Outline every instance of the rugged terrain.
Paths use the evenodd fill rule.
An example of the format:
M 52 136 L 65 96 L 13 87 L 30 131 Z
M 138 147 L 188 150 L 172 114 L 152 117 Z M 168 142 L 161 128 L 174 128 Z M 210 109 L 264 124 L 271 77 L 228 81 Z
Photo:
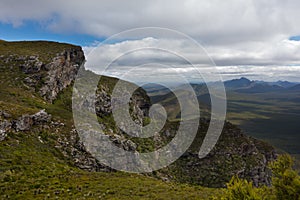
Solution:
M 81 198 L 116 197 L 123 198 L 127 196 L 151 198 L 206 198 L 211 195 L 219 195 L 222 190 L 184 185 L 183 183 L 213 187 L 224 187 L 234 174 L 253 181 L 255 185 L 270 184 L 270 173 L 266 164 L 277 157 L 274 150 L 270 145 L 247 136 L 239 128 L 227 122 L 217 145 L 206 158 L 199 160 L 197 153 L 210 121 L 201 117 L 199 130 L 193 145 L 180 159 L 168 167 L 151 174 L 138 175 L 116 172 L 100 163 L 88 152 L 80 140 L 72 120 L 72 86 L 79 68 L 86 60 L 80 47 L 71 45 L 51 42 L 10 42 L 0 41 L 0 48 L 0 139 L 0 161 L 1 197 L 40 197 L 74 197 Z M 96 93 L 97 99 L 95 104 L 99 122 L 104 127 L 105 132 L 116 145 L 128 151 L 147 152 L 160 148 L 173 138 L 176 133 L 178 122 L 168 122 L 160 133 L 151 138 L 145 139 L 130 137 L 115 125 L 111 112 L 111 92 L 118 79 L 102 76 Z M 151 102 L 143 89 L 139 88 L 132 97 L 130 104 L 132 117 L 137 124 L 144 125 L 148 123 L 148 112 Z M 85 71 L 95 76 L 92 72 Z M 165 183 L 160 178 L 170 183 Z
M 247 135 L 266 141 L 279 150 L 290 154 L 294 157 L 299 160 L 300 150 L 299 137 L 300 101 L 299 83 L 284 81 L 269 82 L 261 81 L 252 81 L 246 78 L 227 80 L 224 84 L 226 88 L 227 98 L 227 120 L 234 124 L 239 126 Z M 150 97 L 153 103 L 162 102 L 167 110 L 170 120 L 180 117 L 180 107 L 176 101 L 176 97 L 166 88 L 156 85 L 149 85 L 144 87 Z M 200 105 L 203 116 L 209 116 L 210 98 L 207 88 L 204 83 L 193 83 L 192 85 L 196 92 Z M 185 84 L 177 87 L 182 96 L 187 95 L 184 90 Z

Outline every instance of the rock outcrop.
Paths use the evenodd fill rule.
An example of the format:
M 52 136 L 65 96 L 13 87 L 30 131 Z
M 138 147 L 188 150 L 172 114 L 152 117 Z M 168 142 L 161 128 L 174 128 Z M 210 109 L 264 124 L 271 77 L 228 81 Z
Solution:
M 69 135 L 64 137 L 62 136 L 59 137 L 56 144 L 56 148 L 60 150 L 65 156 L 71 158 L 75 166 L 81 169 L 94 172 L 97 171 L 103 171 L 105 172 L 114 171 L 101 163 L 96 159 L 88 152 L 78 136 L 76 129 L 72 129 Z
M 83 64 L 85 60 L 84 54 L 80 47 L 76 49 L 72 49 L 66 50 L 59 55 L 53 59 L 53 61 L 45 66 L 47 73 L 45 84 L 40 88 L 40 94 L 47 100 L 51 102 L 57 97 L 58 93 L 64 89 L 68 86 L 74 81 L 79 68 Z
M 272 146 L 266 143 L 247 136 L 237 127 L 228 122 L 226 123 L 220 139 L 215 147 L 205 159 L 199 159 L 198 154 L 199 149 L 207 131 L 210 121 L 201 117 L 200 124 L 200 128 L 192 147 L 177 161 L 165 169 L 159 170 L 156 176 L 184 182 L 193 183 L 213 187 L 225 187 L 225 184 L 235 175 L 253 181 L 255 186 L 271 184 L 271 173 L 267 166 L 269 162 L 276 158 L 276 153 Z M 137 152 L 142 149 L 148 148 L 144 145 L 149 143 L 150 139 L 152 141 L 150 149 L 154 150 L 162 147 L 168 143 L 176 134 L 179 122 L 167 122 L 164 129 L 148 140 L 144 139 L 138 140 L 127 135 L 122 127 L 118 127 L 112 122 L 107 124 L 104 120 L 101 125 L 115 145 L 124 149 Z M 146 94 L 142 89 L 138 89 L 132 96 L 129 103 L 131 106 L 131 116 L 135 123 L 142 125 L 145 118 L 148 114 L 150 105 L 150 101 Z M 108 119 L 112 118 L 111 88 L 103 83 L 96 93 L 96 101 L 95 106 L 97 115 L 102 119 Z M 88 109 L 91 105 L 92 99 L 87 99 L 80 109 Z
M 201 127 L 191 148 L 178 160 L 172 165 L 168 167 L 171 174 L 177 180 L 184 182 L 191 182 L 205 186 L 216 187 L 225 187 L 227 182 L 231 179 L 232 176 L 237 175 L 241 178 L 244 178 L 252 181 L 255 186 L 264 185 L 271 185 L 271 172 L 268 167 L 268 163 L 276 159 L 277 155 L 273 147 L 266 143 L 247 136 L 237 127 L 228 122 L 225 125 L 221 136 L 217 144 L 205 158 L 201 159 L 198 158 L 198 151 L 204 138 L 209 121 L 202 119 L 200 121 Z M 172 135 L 174 131 L 170 130 Z
M 4 118 L 10 118 L 10 114 L 9 114 L 4 111 L 0 111 L 0 113 L 4 119 L 0 119 L 0 141 L 4 139 L 5 139 L 6 133 L 9 132 L 29 131 L 32 127 L 32 126 L 39 125 L 43 125 L 49 123 L 51 120 L 51 115 L 45 112 L 45 110 L 40 110 L 40 111 L 32 115 L 25 114 L 15 120 L 13 119 L 9 120 Z
M 84 63 L 85 59 L 84 53 L 80 47 L 72 47 L 74 48 L 66 49 L 60 53 L 49 62 L 41 62 L 38 56 L 18 57 L 17 60 L 21 61 L 20 69 L 27 75 L 24 79 L 24 83 L 30 87 L 35 88 L 44 99 L 52 103 L 56 98 L 59 92 L 60 92 L 72 83 L 75 79 L 77 73 L 80 67 Z
M 0 109 L 0 141 L 2 141 L 6 138 L 7 134 L 7 133 L 10 129 L 12 125 L 12 123 L 8 120 L 11 116 L 10 114 L 4 111 L 1 111 Z

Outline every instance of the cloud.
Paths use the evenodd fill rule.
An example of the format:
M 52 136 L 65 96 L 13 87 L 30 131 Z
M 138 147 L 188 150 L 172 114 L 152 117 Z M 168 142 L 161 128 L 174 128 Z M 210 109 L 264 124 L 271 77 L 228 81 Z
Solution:
M 191 43 L 184 40 L 175 39 L 155 38 L 145 38 L 138 40 L 133 40 L 123 41 L 112 44 L 104 44 L 97 47 L 84 47 L 87 57 L 86 67 L 92 70 L 102 74 L 119 77 L 126 75 L 128 80 L 140 82 L 150 79 L 164 80 L 171 81 L 178 74 L 194 81 L 197 74 L 199 80 L 201 74 L 208 75 L 217 72 L 221 74 L 224 79 L 229 79 L 244 76 L 255 79 L 274 80 L 285 80 L 298 81 L 300 74 L 300 61 L 298 57 L 300 50 L 300 41 L 283 40 L 277 43 L 248 43 L 244 45 L 237 45 L 229 49 L 223 47 L 225 46 L 212 46 L 207 48 L 207 51 L 199 51 L 199 48 Z M 217 67 L 215 69 L 213 63 L 209 62 L 210 58 L 216 63 Z
M 222 66 L 231 65 L 266 65 L 264 66 L 273 65 L 285 66 L 294 65 L 300 65 L 300 41 L 292 41 L 287 39 L 283 39 L 283 40 L 271 42 L 263 41 L 265 42 L 249 42 L 233 46 L 229 48 L 222 46 L 213 46 L 207 47 L 208 51 L 213 58 L 217 65 L 224 65 Z
M 62 1 L 56 0 L 47 1 L 25 0 L 21 1 L 17 0 L 0 0 L 0 22 L 12 24 L 16 26 L 25 26 L 28 20 L 40 22 L 42 28 L 54 33 L 72 33 L 92 35 L 102 39 L 131 28 L 155 26 L 173 29 L 187 34 L 202 44 L 218 66 L 227 66 L 223 73 L 235 69 L 239 71 L 255 69 L 244 74 L 250 75 L 256 71 L 261 78 L 265 73 L 265 78 L 273 76 L 284 77 L 287 73 L 292 77 L 298 74 L 299 68 L 293 67 L 292 73 L 288 70 L 290 65 L 299 66 L 300 45 L 299 41 L 292 41 L 288 40 L 291 36 L 300 35 L 299 14 L 300 0 L 247 0 L 243 1 L 233 0 L 224 1 L 218 0 L 205 1 L 187 0 L 167 0 L 163 1 L 157 0 L 149 1 L 131 0 L 127 1 L 105 0 L 94 0 L 76 1 L 66 0 Z M 195 48 L 175 38 L 150 38 L 149 35 L 141 33 L 140 38 L 133 38 L 129 41 L 123 41 L 130 38 L 121 38 L 113 44 L 106 45 L 102 55 L 98 55 L 105 62 L 123 53 L 130 47 L 142 47 L 160 44 L 177 52 L 184 52 L 191 60 L 199 64 L 208 64 L 194 52 Z M 149 51 L 138 51 L 114 62 L 115 69 L 121 70 L 131 65 L 137 65 L 154 62 L 173 66 L 182 72 L 190 70 L 183 60 L 171 54 L 148 50 Z M 100 60 L 96 57 L 89 60 L 89 67 L 93 68 L 92 63 Z M 85 47 L 85 52 L 90 51 L 89 47 Z M 114 73 L 120 75 L 120 70 Z
M 147 1 L 131 0 L 127 1 L 105 0 L 99 1 L 95 0 L 77 1 L 66 0 L 62 1 L 55 0 L 49 1 L 23 0 L 24 1 L 12 0 L 8 1 L 2 0 L 0 3 L 0 21 L 8 23 L 12 23 L 17 26 L 26 20 L 34 20 L 41 21 L 50 30 L 60 33 L 73 31 L 80 33 L 89 34 L 101 37 L 107 37 L 113 34 L 132 28 L 148 26 L 163 27 L 174 29 L 186 33 L 200 41 L 209 44 L 222 44 L 237 43 L 252 40 L 256 41 L 269 40 L 279 37 L 284 37 L 299 34 L 300 30 L 298 20 L 300 16 L 298 10 L 300 2 L 296 0 L 289 0 L 285 1 L 277 0 L 258 0 L 254 1 L 250 0 L 241 1 L 235 0 L 224 1 L 218 0 L 206 1 L 184 0 Z

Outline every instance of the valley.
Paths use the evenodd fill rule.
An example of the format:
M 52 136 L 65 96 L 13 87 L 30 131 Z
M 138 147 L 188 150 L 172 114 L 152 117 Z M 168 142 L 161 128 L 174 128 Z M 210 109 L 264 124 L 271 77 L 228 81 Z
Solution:
M 287 152 L 297 157 L 300 153 L 300 123 L 300 92 L 298 83 L 292 83 L 285 81 L 281 81 L 273 83 L 269 83 L 261 81 L 251 81 L 245 78 L 243 78 L 224 82 L 227 92 L 227 104 L 228 108 L 227 113 L 227 120 L 235 124 L 240 126 L 245 133 L 253 137 L 269 142 L 280 150 Z M 176 97 L 168 89 L 157 86 L 156 91 L 154 84 L 151 88 L 149 85 L 145 88 L 154 103 L 161 103 L 165 105 L 171 120 L 175 120 L 180 114 L 180 109 L 178 104 L 176 104 Z M 206 86 L 200 83 L 201 84 L 192 84 L 200 103 L 201 115 L 209 117 L 210 99 Z

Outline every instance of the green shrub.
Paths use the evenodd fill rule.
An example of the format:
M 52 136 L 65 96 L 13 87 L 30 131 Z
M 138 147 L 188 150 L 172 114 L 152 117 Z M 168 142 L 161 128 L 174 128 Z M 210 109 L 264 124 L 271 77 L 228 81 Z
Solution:
M 277 161 L 274 162 L 270 164 L 273 173 L 273 177 L 272 179 L 274 194 L 276 195 L 276 199 L 285 200 L 287 199 L 292 200 L 296 200 L 300 199 L 300 177 L 298 173 L 294 170 L 292 168 L 293 164 L 293 160 L 292 159 L 289 155 L 285 154 L 278 157 Z
M 259 188 L 255 188 L 252 183 L 253 182 L 249 182 L 246 180 L 241 179 L 236 176 L 234 176 L 227 185 L 227 189 L 223 198 L 221 199 L 226 200 L 259 200 L 264 199 L 261 194 L 261 192 Z
M 276 161 L 270 163 L 269 167 L 271 168 L 273 176 L 272 179 L 272 187 L 261 187 L 259 188 L 253 187 L 252 183 L 246 180 L 240 179 L 236 176 L 232 178 L 230 182 L 227 184 L 227 188 L 222 199 L 227 200 L 248 200 L 267 199 L 290 200 L 300 200 L 300 177 L 298 173 L 293 169 L 293 160 L 290 155 L 286 154 L 279 156 Z

